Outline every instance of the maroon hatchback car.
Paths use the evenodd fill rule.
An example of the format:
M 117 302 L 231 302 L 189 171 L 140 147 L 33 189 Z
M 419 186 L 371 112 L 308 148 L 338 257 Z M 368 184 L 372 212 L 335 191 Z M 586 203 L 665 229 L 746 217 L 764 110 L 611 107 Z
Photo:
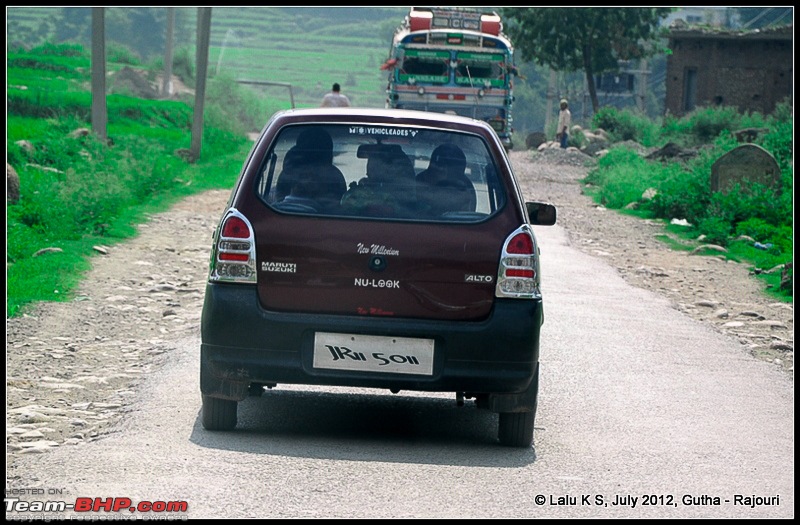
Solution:
M 529 447 L 532 443 L 538 391 L 540 327 L 543 321 L 539 252 L 532 225 L 555 225 L 557 211 L 551 203 L 525 203 L 501 141 L 488 123 L 456 116 L 416 111 L 340 108 L 281 111 L 269 121 L 247 159 L 215 233 L 202 319 L 201 369 L 202 423 L 207 430 L 227 430 L 237 426 L 237 402 L 280 384 L 344 386 L 430 392 L 454 392 L 459 403 L 472 398 L 478 406 L 499 413 L 499 441 L 508 446 Z

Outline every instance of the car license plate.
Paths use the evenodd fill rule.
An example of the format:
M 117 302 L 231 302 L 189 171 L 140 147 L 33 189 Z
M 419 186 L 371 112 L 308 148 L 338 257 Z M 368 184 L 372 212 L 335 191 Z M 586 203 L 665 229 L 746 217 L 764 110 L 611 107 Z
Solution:
M 407 338 L 319 332 L 315 334 L 313 368 L 374 372 L 426 375 L 433 375 L 434 340 L 430 339 Z

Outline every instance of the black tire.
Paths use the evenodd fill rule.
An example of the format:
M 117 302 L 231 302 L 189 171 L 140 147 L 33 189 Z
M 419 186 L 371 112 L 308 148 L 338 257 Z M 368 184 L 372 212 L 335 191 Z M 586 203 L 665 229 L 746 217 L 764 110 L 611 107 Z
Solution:
M 237 411 L 238 403 L 235 401 L 228 400 L 202 395 L 202 425 L 207 430 L 231 430 L 237 425 Z
M 532 395 L 531 403 L 528 410 L 517 412 L 501 412 L 499 415 L 499 422 L 498 435 L 500 443 L 505 446 L 526 448 L 531 446 L 533 442 L 534 427 L 538 404 L 538 397 L 539 375 L 540 366 L 537 364 L 536 370 L 528 392 Z
M 256 383 L 249 384 L 248 392 L 248 396 L 253 397 L 261 397 L 264 392 L 264 385 Z
M 499 414 L 499 428 L 498 435 L 500 444 L 511 447 L 521 447 L 526 448 L 531 446 L 533 442 L 535 412 L 524 411 L 526 412 L 508 412 Z

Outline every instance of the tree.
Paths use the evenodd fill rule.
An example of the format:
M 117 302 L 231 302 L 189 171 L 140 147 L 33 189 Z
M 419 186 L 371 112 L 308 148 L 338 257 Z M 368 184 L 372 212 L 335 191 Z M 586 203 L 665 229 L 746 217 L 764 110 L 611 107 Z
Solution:
M 136 52 L 141 59 L 149 60 L 162 54 L 164 49 L 164 39 L 166 23 L 166 10 L 162 7 L 109 7 L 107 15 L 107 21 L 108 33 L 115 41 Z
M 596 73 L 619 71 L 618 61 L 643 58 L 654 54 L 657 50 L 653 44 L 657 38 L 660 22 L 671 12 L 671 8 L 526 8 L 511 7 L 502 9 L 502 13 L 508 24 L 507 30 L 523 60 L 532 61 L 558 71 L 584 71 L 594 112 L 597 112 L 599 104 L 594 79 Z
M 60 15 L 56 20 L 55 26 L 56 30 L 54 41 L 59 42 L 69 41 L 87 45 L 91 43 L 91 21 L 92 13 L 91 8 L 81 7 L 65 7 L 61 9 Z

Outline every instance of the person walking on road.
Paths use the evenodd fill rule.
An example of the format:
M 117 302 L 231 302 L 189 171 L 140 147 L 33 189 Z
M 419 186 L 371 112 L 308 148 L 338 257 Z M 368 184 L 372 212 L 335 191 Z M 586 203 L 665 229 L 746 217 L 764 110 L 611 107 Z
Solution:
M 347 96 L 340 93 L 340 86 L 338 83 L 334 83 L 332 87 L 332 91 L 325 95 L 322 100 L 321 107 L 348 107 L 351 105 Z
M 561 99 L 556 138 L 559 140 L 561 148 L 566 149 L 568 144 L 569 128 L 571 124 L 571 113 L 568 107 L 568 101 L 565 99 Z

